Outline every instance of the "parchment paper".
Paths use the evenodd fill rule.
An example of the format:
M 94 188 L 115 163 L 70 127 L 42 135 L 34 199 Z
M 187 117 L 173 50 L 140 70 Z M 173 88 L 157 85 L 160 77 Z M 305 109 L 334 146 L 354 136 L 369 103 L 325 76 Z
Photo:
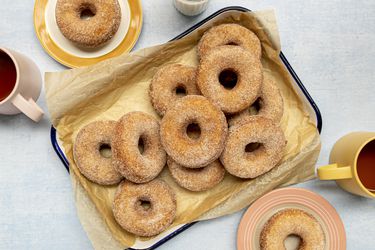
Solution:
M 205 26 L 182 39 L 162 45 L 148 48 L 99 63 L 93 66 L 54 73 L 46 73 L 45 78 L 47 103 L 53 124 L 57 130 L 69 162 L 79 217 L 95 248 L 122 248 L 133 245 L 136 240 L 149 240 L 144 238 L 138 238 L 122 229 L 115 221 L 112 212 L 112 202 L 116 186 L 104 187 L 88 181 L 78 170 L 73 160 L 72 147 L 77 133 L 85 125 L 95 120 L 116 120 L 126 113 L 132 111 L 141 111 L 146 112 L 160 119 L 153 109 L 148 96 L 149 84 L 155 72 L 163 65 L 177 63 L 194 66 L 198 64 L 196 45 L 204 31 L 210 26 L 231 22 L 239 23 L 255 32 L 262 42 L 262 63 L 266 73 L 274 77 L 283 96 L 285 110 L 281 125 L 288 141 L 285 154 L 279 165 L 269 172 L 253 180 L 242 180 L 227 174 L 223 182 L 211 190 L 195 193 L 179 187 L 170 176 L 166 167 L 158 178 L 164 179 L 177 194 L 177 216 L 172 226 L 190 222 L 218 217 L 240 210 L 265 193 L 277 187 L 305 181 L 314 177 L 314 168 L 320 149 L 319 135 L 302 102 L 292 87 L 292 81 L 279 58 L 280 45 L 274 13 L 270 11 L 247 13 L 237 12 L 214 19 Z

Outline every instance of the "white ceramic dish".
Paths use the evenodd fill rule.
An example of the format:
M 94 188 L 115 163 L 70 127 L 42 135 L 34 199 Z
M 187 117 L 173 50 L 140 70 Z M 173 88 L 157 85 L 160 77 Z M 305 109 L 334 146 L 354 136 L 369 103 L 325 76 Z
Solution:
M 193 16 L 198 15 L 205 11 L 208 5 L 209 0 L 173 0 L 175 6 L 177 10 L 181 12 L 183 14 L 189 16 Z

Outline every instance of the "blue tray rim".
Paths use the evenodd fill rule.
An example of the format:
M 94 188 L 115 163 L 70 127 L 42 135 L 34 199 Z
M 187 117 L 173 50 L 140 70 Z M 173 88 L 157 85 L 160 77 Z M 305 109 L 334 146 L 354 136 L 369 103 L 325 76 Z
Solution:
M 322 118 L 320 110 L 311 96 L 296 73 L 286 58 L 282 51 L 281 51 L 279 56 L 282 61 L 293 78 L 311 105 L 315 112 L 317 121 L 317 128 L 320 134 L 321 133 L 322 127 Z M 241 6 L 231 6 L 220 9 L 201 21 L 191 27 L 182 33 L 170 40 L 171 41 L 177 40 L 182 38 L 190 33 L 208 21 L 217 16 L 225 12 L 234 10 L 238 11 L 247 12 L 251 10 Z M 54 150 L 63 164 L 67 171 L 69 172 L 69 163 L 62 149 L 58 143 L 57 138 L 57 133 L 55 128 L 51 125 L 50 135 L 50 139 Z M 197 223 L 198 221 L 186 224 L 178 229 L 148 248 L 142 250 L 150 250 L 155 249 Z M 128 248 L 128 250 L 141 250 L 141 249 Z

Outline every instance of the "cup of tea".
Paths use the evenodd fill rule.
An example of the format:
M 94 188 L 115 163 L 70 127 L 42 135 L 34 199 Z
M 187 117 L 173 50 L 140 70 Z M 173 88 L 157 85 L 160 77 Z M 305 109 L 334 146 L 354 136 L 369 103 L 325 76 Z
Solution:
M 0 48 L 0 114 L 7 115 L 14 115 L 22 112 L 34 121 L 37 122 L 41 119 L 44 113 L 43 111 L 36 103 L 41 91 L 42 83 L 42 79 L 41 74 L 36 64 L 29 58 L 15 51 L 5 48 Z
M 330 165 L 320 167 L 317 171 L 319 180 L 335 180 L 339 186 L 345 190 L 354 194 L 370 198 L 375 198 L 375 132 L 354 132 L 344 136 L 336 142 L 330 154 Z

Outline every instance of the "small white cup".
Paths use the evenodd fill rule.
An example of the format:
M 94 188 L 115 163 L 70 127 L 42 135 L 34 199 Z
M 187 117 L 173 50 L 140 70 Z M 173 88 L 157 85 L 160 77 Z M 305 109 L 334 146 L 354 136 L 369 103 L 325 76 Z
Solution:
M 43 111 L 35 102 L 38 98 L 40 94 L 42 85 L 42 79 L 40 71 L 36 64 L 32 60 L 20 53 L 4 48 L 0 48 L 0 53 L 4 53 L 9 56 L 13 63 L 16 70 L 16 81 L 12 90 L 8 96 L 0 102 L 0 114 L 7 115 L 12 115 L 16 114 L 23 113 L 36 122 L 40 121 L 44 113 Z
M 194 16 L 200 14 L 204 11 L 205 11 L 208 5 L 208 1 L 210 0 L 173 0 L 174 4 L 174 5 L 178 11 L 179 11 L 183 14 L 189 16 Z

